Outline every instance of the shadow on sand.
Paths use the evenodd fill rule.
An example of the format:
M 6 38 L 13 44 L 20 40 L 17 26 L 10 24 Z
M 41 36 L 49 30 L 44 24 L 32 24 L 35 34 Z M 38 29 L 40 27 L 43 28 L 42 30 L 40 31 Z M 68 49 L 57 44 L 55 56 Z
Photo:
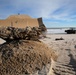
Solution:
M 70 61 L 68 65 L 69 65 L 73 66 L 71 67 L 74 68 L 73 72 L 74 70 L 76 75 L 76 61 L 71 53 L 70 55 L 69 53 Z

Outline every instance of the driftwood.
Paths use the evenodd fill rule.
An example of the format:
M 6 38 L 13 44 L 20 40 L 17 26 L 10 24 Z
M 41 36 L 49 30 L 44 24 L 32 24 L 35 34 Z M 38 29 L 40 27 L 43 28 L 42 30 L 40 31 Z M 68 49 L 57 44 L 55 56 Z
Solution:
M 64 40 L 62 37 L 61 38 L 57 38 L 55 39 L 56 41 L 59 40 Z

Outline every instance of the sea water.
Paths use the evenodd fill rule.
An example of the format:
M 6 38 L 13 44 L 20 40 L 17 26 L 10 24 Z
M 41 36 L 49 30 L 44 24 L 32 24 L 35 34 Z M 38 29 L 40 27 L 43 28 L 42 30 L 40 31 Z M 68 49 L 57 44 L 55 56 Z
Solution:
M 47 29 L 47 34 L 66 34 L 65 29 Z

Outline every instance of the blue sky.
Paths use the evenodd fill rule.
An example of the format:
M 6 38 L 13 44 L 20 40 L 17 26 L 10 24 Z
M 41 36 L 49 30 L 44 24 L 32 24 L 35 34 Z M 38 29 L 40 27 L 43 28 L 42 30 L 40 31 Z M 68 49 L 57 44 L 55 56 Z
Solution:
M 42 17 L 43 19 L 44 24 L 48 27 L 69 27 L 67 26 L 72 27 L 76 27 L 76 0 L 0 0 L 0 19 L 4 19 L 8 17 L 10 15 L 17 14 L 17 13 L 30 15 L 30 16 L 35 18 Z

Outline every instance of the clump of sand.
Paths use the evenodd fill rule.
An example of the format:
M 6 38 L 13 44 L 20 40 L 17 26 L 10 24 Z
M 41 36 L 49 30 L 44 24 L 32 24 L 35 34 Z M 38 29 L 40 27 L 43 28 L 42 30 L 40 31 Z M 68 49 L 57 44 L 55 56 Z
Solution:
M 0 46 L 0 75 L 47 75 L 50 71 L 52 62 L 51 59 L 56 60 L 57 58 L 56 54 L 52 51 L 54 50 L 48 48 L 48 46 L 40 41 L 39 38 L 40 33 L 42 33 L 42 30 L 41 32 L 40 28 L 33 27 L 33 28 L 28 27 L 24 29 L 20 28 L 10 27 L 3 27 L 5 28 L 0 28 L 0 37 L 5 40 L 7 41 L 1 45 Z
M 48 73 L 51 66 L 51 59 L 52 57 L 55 61 L 56 57 L 56 56 L 53 52 L 53 51 L 48 48 L 44 43 L 35 41 L 27 40 L 20 40 L 16 41 L 13 41 L 8 43 L 4 43 L 4 44 L 0 46 L 0 60 L 1 58 L 0 63 L 0 74 L 3 75 L 19 75 L 28 74 L 26 75 L 31 74 L 36 74 L 34 73 L 38 71 L 39 74 L 37 75 L 40 75 L 40 73 L 42 74 L 46 74 Z M 44 73 L 41 72 L 42 68 L 47 66 L 48 65 L 49 65 L 48 68 L 47 67 Z

